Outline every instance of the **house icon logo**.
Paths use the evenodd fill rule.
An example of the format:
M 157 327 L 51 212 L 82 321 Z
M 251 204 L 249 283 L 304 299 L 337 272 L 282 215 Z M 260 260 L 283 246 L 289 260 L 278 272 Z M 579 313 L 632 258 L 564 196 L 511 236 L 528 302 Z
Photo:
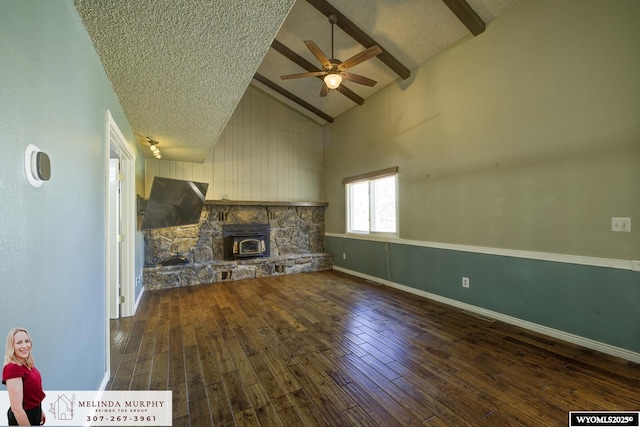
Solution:
M 65 421 L 73 420 L 74 410 L 75 395 L 72 395 L 71 399 L 64 394 L 59 394 L 57 399 L 51 404 L 50 412 L 54 414 L 54 419 L 59 420 L 67 420 Z

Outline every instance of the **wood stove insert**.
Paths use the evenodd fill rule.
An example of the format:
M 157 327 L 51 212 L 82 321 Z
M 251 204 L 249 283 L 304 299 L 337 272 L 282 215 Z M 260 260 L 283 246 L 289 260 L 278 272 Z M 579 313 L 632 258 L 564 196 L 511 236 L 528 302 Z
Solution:
M 270 224 L 224 224 L 222 228 L 223 234 L 223 251 L 225 260 L 232 260 L 240 258 L 265 257 L 270 257 Z

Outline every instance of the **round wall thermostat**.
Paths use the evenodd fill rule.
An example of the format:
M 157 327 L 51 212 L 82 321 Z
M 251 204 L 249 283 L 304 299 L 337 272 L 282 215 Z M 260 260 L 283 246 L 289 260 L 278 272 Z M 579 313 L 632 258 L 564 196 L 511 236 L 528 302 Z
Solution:
M 51 168 L 49 156 L 33 144 L 29 144 L 25 151 L 25 172 L 27 180 L 33 187 L 40 187 L 44 181 L 50 180 L 51 174 Z

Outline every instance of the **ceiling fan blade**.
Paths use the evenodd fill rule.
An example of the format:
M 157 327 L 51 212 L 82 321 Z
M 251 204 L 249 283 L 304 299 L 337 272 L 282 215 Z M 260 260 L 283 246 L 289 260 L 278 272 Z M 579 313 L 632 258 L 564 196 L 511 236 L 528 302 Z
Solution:
M 332 66 L 329 60 L 319 47 L 311 40 L 305 40 L 304 42 L 313 55 L 317 58 L 324 68 L 331 68 Z
M 340 73 L 343 79 L 351 81 L 355 83 L 372 87 L 376 85 L 377 83 L 376 81 L 360 75 L 346 72 L 341 72 L 343 73 Z
M 374 57 L 382 53 L 382 49 L 377 45 L 375 45 L 355 55 L 338 65 L 338 69 L 343 70 L 347 69 Z
M 311 72 L 294 74 L 279 76 L 282 80 L 299 78 L 308 77 L 312 77 L 321 76 L 327 74 L 325 71 L 318 71 L 316 72 Z
M 328 95 L 329 89 L 326 83 L 323 82 L 323 86 L 320 93 L 320 97 L 326 97 Z

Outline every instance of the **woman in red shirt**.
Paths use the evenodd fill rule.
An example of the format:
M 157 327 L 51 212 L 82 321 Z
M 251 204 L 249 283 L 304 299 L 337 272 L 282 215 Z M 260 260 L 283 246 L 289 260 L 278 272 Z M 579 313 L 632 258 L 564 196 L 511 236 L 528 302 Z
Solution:
M 31 354 L 32 343 L 28 331 L 22 328 L 15 328 L 8 332 L 2 377 L 2 383 L 7 385 L 10 403 L 10 408 L 7 413 L 10 426 L 17 425 L 41 425 L 45 423 L 45 415 L 42 411 L 41 403 L 45 396 L 42 387 L 41 375 L 34 365 L 34 360 Z

